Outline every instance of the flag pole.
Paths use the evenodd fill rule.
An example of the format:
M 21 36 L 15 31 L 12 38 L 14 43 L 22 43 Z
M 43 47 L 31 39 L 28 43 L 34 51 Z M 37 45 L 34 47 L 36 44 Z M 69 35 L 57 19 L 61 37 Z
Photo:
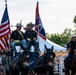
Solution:
M 39 27 L 40 23 L 38 26 L 38 44 L 40 42 L 39 37 Z M 39 2 L 37 0 L 37 4 L 38 14 L 39 16 L 39 7 L 38 9 Z
M 39 22 L 38 29 L 38 37 L 39 35 L 39 27 L 40 23 Z M 39 3 L 37 0 L 37 7 L 39 7 Z M 38 9 L 38 16 L 39 14 L 39 8 Z
M 5 0 L 5 6 L 7 9 L 7 0 Z M 10 43 L 9 46 L 8 52 L 10 52 Z

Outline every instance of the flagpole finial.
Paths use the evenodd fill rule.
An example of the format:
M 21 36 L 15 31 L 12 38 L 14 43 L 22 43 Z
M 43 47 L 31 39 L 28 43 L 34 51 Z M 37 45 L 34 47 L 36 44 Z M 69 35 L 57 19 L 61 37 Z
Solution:
M 37 3 L 38 5 L 39 1 L 37 1 Z
M 4 1 L 7 2 L 7 0 Z
M 5 0 L 5 6 L 7 6 L 7 0 Z

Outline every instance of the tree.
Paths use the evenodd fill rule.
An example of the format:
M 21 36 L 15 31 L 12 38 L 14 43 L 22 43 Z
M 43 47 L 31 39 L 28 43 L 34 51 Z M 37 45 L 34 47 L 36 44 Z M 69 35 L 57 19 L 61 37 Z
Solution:
M 73 20 L 73 21 L 76 25 L 76 15 Z
M 72 31 L 73 30 L 69 29 L 66 28 L 62 34 L 55 33 L 53 34 L 49 34 L 47 33 L 46 37 L 51 41 L 57 44 L 62 46 L 67 45 L 67 44 L 70 40 L 70 38 Z
M 76 28 L 76 15 L 73 19 L 74 25 L 75 23 L 74 27 Z M 76 29 L 72 31 L 74 32 L 75 35 L 76 33 Z

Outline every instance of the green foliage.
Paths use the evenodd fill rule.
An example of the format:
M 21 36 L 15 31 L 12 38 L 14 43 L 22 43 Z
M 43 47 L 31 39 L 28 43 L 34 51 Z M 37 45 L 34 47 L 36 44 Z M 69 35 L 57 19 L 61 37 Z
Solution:
M 67 45 L 67 44 L 70 40 L 71 31 L 70 33 L 65 33 L 65 29 L 64 32 L 61 34 L 56 33 L 58 34 L 54 33 L 55 34 L 48 34 L 47 32 L 47 38 L 51 41 L 57 44 L 62 46 Z
M 76 15 L 73 20 L 73 21 L 76 25 Z
M 73 21 L 75 24 L 74 23 L 75 30 L 73 30 L 74 34 L 76 34 L 76 15 L 73 19 Z

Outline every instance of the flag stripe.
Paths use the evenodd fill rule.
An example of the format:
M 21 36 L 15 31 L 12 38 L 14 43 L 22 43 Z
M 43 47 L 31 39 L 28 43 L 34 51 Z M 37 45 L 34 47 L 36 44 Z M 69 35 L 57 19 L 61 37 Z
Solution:
M 10 33 L 9 27 L 9 23 L 8 22 L 5 24 L 0 26 L 0 38 L 4 37 L 5 36 L 9 33 Z
M 9 20 L 6 21 L 0 25 L 0 28 L 1 28 L 5 27 L 4 28 L 9 24 L 8 21 Z M 0 29 L 0 31 L 3 30 L 1 29 Z
M 0 29 L 0 33 L 4 33 L 5 31 L 10 30 L 8 28 L 10 27 L 6 26 L 4 29 L 3 27 L 1 31 Z
M 6 48 L 6 43 L 4 38 L 2 38 L 0 42 L 1 42 L 1 50 L 4 50 L 5 52 Z
M 45 40 L 46 40 L 46 37 L 36 31 L 36 32 L 39 36 Z
M 0 35 L 0 38 L 8 34 L 9 32 L 10 31 L 6 29 L 2 31 Z M 3 32 L 4 32 L 4 33 L 3 34 Z

